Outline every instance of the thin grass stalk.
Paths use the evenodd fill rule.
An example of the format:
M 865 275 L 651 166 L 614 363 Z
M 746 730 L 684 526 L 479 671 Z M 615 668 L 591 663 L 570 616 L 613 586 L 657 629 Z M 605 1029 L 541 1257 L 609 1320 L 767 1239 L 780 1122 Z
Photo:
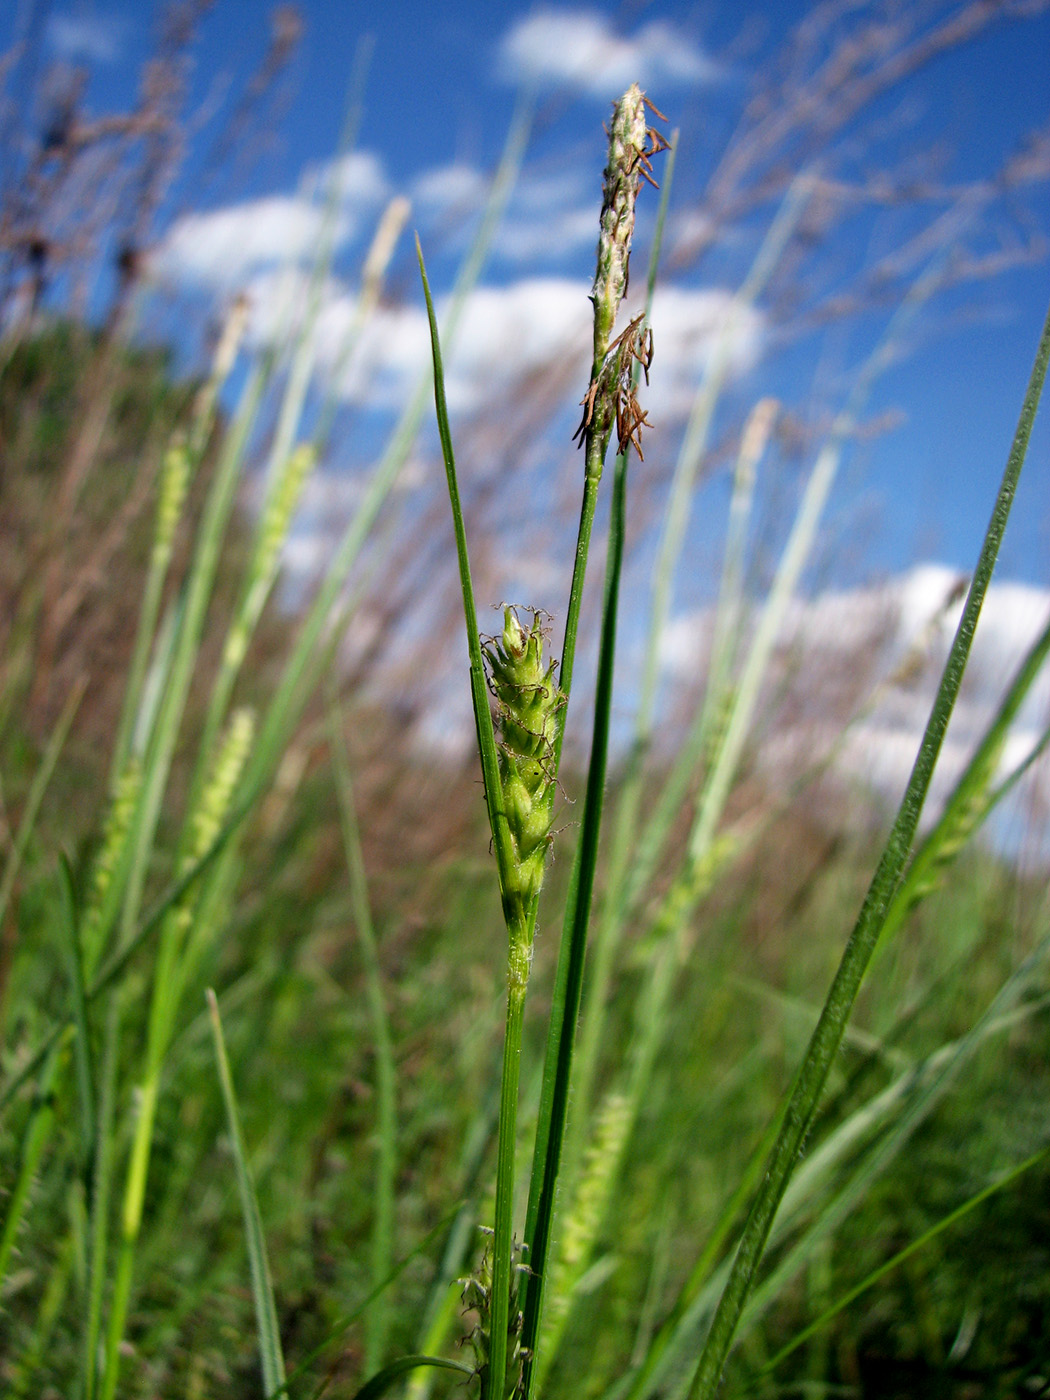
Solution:
M 629 864 L 630 881 L 625 900 L 625 913 L 629 912 L 648 883 L 664 849 L 668 832 L 684 801 L 690 783 L 699 768 L 719 752 L 725 726 L 733 707 L 733 671 L 739 650 L 744 613 L 742 559 L 751 512 L 755 468 L 772 429 L 776 403 L 767 399 L 757 404 L 744 431 L 730 507 L 722 578 L 715 610 L 711 655 L 703 698 L 679 756 L 640 835 L 634 860 Z
M 209 988 L 206 995 L 213 1030 L 215 1053 L 235 1164 L 247 1245 L 265 1396 L 270 1397 L 279 1392 L 285 1383 L 285 1368 L 262 1223 L 237 1109 L 235 1092 L 223 1034 L 217 999 L 213 990 Z
M 1028 650 L 994 718 L 946 802 L 940 818 L 920 844 L 888 908 L 880 937 L 880 946 L 888 942 L 918 902 L 934 890 L 946 867 L 985 821 L 994 806 L 1003 799 L 1029 767 L 1047 741 L 1050 729 L 1001 785 L 992 785 L 1012 724 L 1050 653 L 1050 620 Z
M 887 903 L 901 879 L 968 656 L 1023 464 L 1050 357 L 1050 313 L 1044 325 L 1015 436 L 977 566 L 929 720 L 898 815 L 789 1098 L 785 1120 L 745 1227 L 724 1292 L 698 1363 L 690 1394 L 691 1400 L 710 1400 L 716 1388 L 774 1218 L 812 1123 L 828 1073 L 883 924 Z
M 281 551 L 302 490 L 316 462 L 316 450 L 305 444 L 294 446 L 317 356 L 316 324 L 322 308 L 324 287 L 334 254 L 342 181 L 334 177 L 329 184 L 316 254 L 312 261 L 306 289 L 304 314 L 297 330 L 291 367 L 279 409 L 265 472 L 265 488 L 259 516 L 252 558 L 245 575 L 239 601 L 224 644 L 218 673 L 212 685 L 195 772 L 190 791 L 189 807 L 195 805 L 250 642 L 277 577 Z M 359 91 L 363 87 L 367 45 L 359 44 L 351 84 L 353 96 L 337 154 L 342 157 L 352 144 L 360 117 Z
M 152 1146 L 153 1127 L 160 1093 L 161 1077 L 189 970 L 185 963 L 187 938 L 194 920 L 212 930 L 199 901 L 190 896 L 168 910 L 163 923 L 153 979 L 143 1074 L 139 1087 L 137 1113 L 127 1169 L 121 1219 L 121 1238 L 107 1330 L 101 1394 L 104 1400 L 113 1400 L 118 1380 L 120 1350 L 129 1307 L 134 1265 L 141 1228 Z M 195 835 L 184 866 L 208 851 L 220 832 L 253 736 L 251 713 L 239 711 L 232 716 L 227 738 L 216 756 L 209 781 L 187 823 Z
M 775 271 L 813 193 L 815 177 L 812 171 L 804 171 L 793 180 L 743 283 L 733 299 L 722 326 L 713 357 L 694 402 L 676 464 L 653 576 L 652 602 L 636 721 L 636 742 L 646 747 L 652 726 L 658 681 L 660 647 L 670 612 L 672 585 L 683 547 L 698 470 L 706 450 L 711 424 L 729 365 L 732 334 L 741 312 L 754 304 Z
M 572 1137 L 580 1139 L 591 1106 L 594 1080 L 604 1033 L 608 995 L 621 935 L 636 895 L 648 884 L 669 830 L 702 754 L 716 746 L 716 729 L 728 701 L 730 673 L 739 639 L 738 627 L 742 606 L 742 562 L 752 505 L 757 465 L 772 427 L 773 400 L 762 400 L 751 413 L 743 434 L 735 470 L 708 681 L 694 727 L 638 840 L 638 828 L 644 760 L 648 742 L 636 725 L 636 738 L 627 760 L 609 854 L 608 877 L 592 953 L 592 969 L 587 1009 L 582 1021 L 573 1092 L 580 1132 Z
M 334 362 L 327 390 L 319 413 L 314 435 L 320 454 L 328 441 L 338 411 L 339 395 L 359 344 L 365 327 L 378 305 L 388 267 L 411 210 L 410 202 L 403 196 L 395 196 L 387 205 L 378 223 L 361 271 L 361 286 L 351 321 Z
M 390 1273 L 393 1257 L 394 1206 L 397 1146 L 396 1072 L 377 941 L 372 916 L 340 705 L 333 695 L 328 708 L 328 734 L 344 849 L 351 887 L 351 906 L 361 948 L 376 1064 L 376 1115 L 377 1149 L 370 1279 L 375 1287 Z M 388 1296 L 381 1294 L 367 1316 L 364 1370 L 369 1374 L 381 1366 L 392 1315 Z
M 93 1152 L 89 1199 L 89 1227 L 83 1357 L 82 1362 L 83 1400 L 94 1400 L 98 1383 L 99 1341 L 101 1333 L 108 1244 L 108 1231 L 115 1132 L 116 1095 L 122 995 L 119 990 L 108 1000 L 99 1085 L 96 1139 Z
M 526 1279 L 523 1318 L 523 1393 L 527 1396 L 532 1385 L 553 1216 L 555 1188 L 559 1172 L 595 870 L 607 761 L 617 611 L 624 545 L 628 441 L 619 443 L 611 509 L 596 702 L 583 827 L 571 874 L 550 1015 L 527 1209 L 525 1239 L 530 1272 Z M 668 157 L 648 268 L 646 306 L 637 343 L 643 343 L 648 329 L 673 175 L 677 129 L 668 144 L 645 126 L 644 97 L 634 86 L 617 105 L 610 140 L 595 283 L 591 298 L 595 308 L 591 386 L 585 399 L 584 440 L 586 459 L 583 501 L 568 608 L 560 680 L 565 701 L 554 743 L 553 764 L 557 774 L 571 689 L 577 629 L 598 485 L 615 414 L 601 380 L 608 367 L 610 337 L 626 285 L 638 185 L 637 162 L 648 160 L 645 143 L 650 138 L 653 152 L 666 148 Z M 642 361 L 636 354 L 631 376 L 631 403 L 639 385 Z
M 573 920 L 563 935 L 574 955 L 569 960 L 551 1094 L 546 1149 L 532 1235 L 526 1236 L 528 1267 L 522 1333 L 523 1366 L 522 1397 L 528 1400 L 537 1366 L 537 1350 L 550 1251 L 551 1233 L 572 1074 L 573 1049 L 581 996 L 587 935 L 595 879 L 606 777 L 619 598 L 625 540 L 627 451 L 616 459 L 610 516 L 608 549 L 591 751 L 580 839 L 568 904 Z

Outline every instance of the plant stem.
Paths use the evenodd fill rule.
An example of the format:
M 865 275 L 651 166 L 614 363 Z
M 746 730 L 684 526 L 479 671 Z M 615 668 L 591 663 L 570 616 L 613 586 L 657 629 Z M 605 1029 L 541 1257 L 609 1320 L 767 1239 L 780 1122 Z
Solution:
M 508 969 L 507 1012 L 501 1079 L 492 1277 L 490 1361 L 483 1392 L 484 1400 L 503 1400 L 506 1388 L 507 1344 L 510 1321 L 510 1282 L 513 1248 L 514 1177 L 517 1112 L 523 1020 L 530 956 L 522 931 L 521 941 L 512 938 Z

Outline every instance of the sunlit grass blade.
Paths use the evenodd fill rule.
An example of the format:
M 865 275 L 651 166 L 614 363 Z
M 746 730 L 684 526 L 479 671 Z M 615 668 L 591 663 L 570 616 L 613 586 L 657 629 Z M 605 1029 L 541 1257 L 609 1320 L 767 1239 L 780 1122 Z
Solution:
M 355 806 L 341 708 L 333 694 L 328 707 L 328 733 L 346 862 L 349 874 L 353 912 L 363 960 L 376 1061 L 376 1125 L 378 1138 L 371 1265 L 373 1286 L 390 1273 L 393 1252 L 394 1196 L 397 1154 L 396 1087 L 393 1049 Z M 390 1309 L 387 1295 L 383 1293 L 369 1313 L 366 1337 L 365 1370 L 372 1371 L 381 1364 L 390 1322 Z
M 1050 654 L 1050 621 L 1025 655 L 995 716 L 945 804 L 941 816 L 919 846 L 887 910 L 879 944 L 887 943 L 915 905 L 935 888 L 948 865 L 985 821 L 993 808 L 1008 793 L 1039 752 L 1039 744 L 1006 780 L 995 787 L 994 779 L 1009 736 L 1010 727 Z
M 887 904 L 903 874 L 923 806 L 964 671 L 1021 472 L 1050 357 L 1050 318 L 1047 314 L 1019 422 L 971 585 L 922 742 L 894 825 L 790 1095 L 785 1120 L 743 1232 L 726 1287 L 701 1354 L 690 1394 L 692 1400 L 710 1400 L 716 1391 L 735 1331 L 777 1210 L 807 1136 L 846 1023 L 883 926 Z
M 285 1368 L 262 1223 L 238 1116 L 234 1088 L 223 1035 L 217 999 L 213 991 L 208 989 L 207 998 L 214 1036 L 215 1052 L 235 1164 L 251 1273 L 251 1282 L 265 1395 L 269 1397 L 280 1391 L 285 1382 Z
M 491 713 L 463 518 L 445 395 L 443 369 L 438 327 L 421 248 L 417 239 L 416 245 L 430 328 L 436 413 L 452 513 L 469 654 L 471 694 L 484 783 L 484 792 L 502 890 L 503 876 L 514 861 L 506 816 L 502 802 L 498 765 L 498 755 Z M 508 919 L 514 916 L 504 903 Z

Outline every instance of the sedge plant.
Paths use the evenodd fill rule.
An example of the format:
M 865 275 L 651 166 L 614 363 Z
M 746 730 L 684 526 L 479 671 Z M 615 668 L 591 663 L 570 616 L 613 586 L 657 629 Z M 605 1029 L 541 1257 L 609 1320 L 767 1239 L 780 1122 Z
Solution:
M 496 1200 L 491 1263 L 468 1290 L 468 1302 L 478 1310 L 478 1368 L 485 1400 L 498 1400 L 528 1389 L 536 1310 L 528 1302 L 543 1274 L 527 1229 L 522 1262 L 514 1262 L 513 1214 L 518 1092 L 523 1019 L 539 900 L 550 841 L 559 763 L 573 676 L 577 634 L 598 491 L 614 428 L 620 457 L 610 529 L 611 546 L 606 574 L 605 637 L 597 706 L 598 724 L 581 859 L 574 873 L 572 901 L 586 924 L 595 869 L 611 695 L 613 643 L 623 544 L 626 451 L 630 445 L 638 450 L 646 417 L 635 396 L 636 365 L 648 373 L 653 337 L 642 314 L 614 338 L 616 320 L 627 289 L 637 198 L 643 178 L 653 184 L 651 158 L 669 144 L 648 122 L 647 109 L 659 116 L 636 83 L 616 103 L 610 129 L 595 277 L 591 295 L 594 312 L 592 367 L 578 435 L 584 450 L 584 487 L 560 668 L 544 657 L 545 630 L 540 612 L 534 610 L 524 627 L 517 608 L 505 608 L 502 635 L 484 642 L 479 631 L 445 395 L 438 329 L 421 251 L 419 258 L 431 329 L 436 410 L 452 508 L 470 658 L 471 692 L 503 912 L 508 934 L 507 1005 L 497 1142 Z M 545 1142 L 532 1169 L 534 1188 L 547 1167 Z M 495 724 L 487 689 L 495 699 Z
M 550 1279 L 550 1222 L 559 1173 L 560 1123 L 553 1125 L 543 1101 L 520 1263 L 512 1230 L 514 1156 L 522 1013 L 575 645 L 575 631 L 596 488 L 614 422 L 622 452 L 645 421 L 628 387 L 635 361 L 647 370 L 653 342 L 643 317 L 612 342 L 608 275 L 629 249 L 616 250 L 617 142 L 648 160 L 656 147 L 623 140 L 632 106 L 642 124 L 641 94 L 633 88 L 617 106 L 612 126 L 595 293 L 595 358 L 580 431 L 586 450 L 585 491 L 560 678 L 543 656 L 543 630 L 536 612 L 525 627 L 515 609 L 505 610 L 503 637 L 485 644 L 478 632 L 432 302 L 419 254 L 431 325 L 438 423 L 453 509 L 471 663 L 471 687 L 496 864 L 510 945 L 492 1258 L 465 1297 L 481 1316 L 476 1335 L 483 1397 L 528 1396 L 542 1367 L 544 1290 Z M 1045 371 L 1049 328 L 1041 341 L 1018 432 L 956 639 L 901 811 L 796 1080 L 692 1278 L 694 1293 L 717 1259 L 737 1210 L 756 1192 L 734 1260 L 715 1274 L 721 1295 L 691 1381 L 692 1397 L 713 1397 L 781 1200 L 785 1195 L 873 950 L 924 892 L 921 871 L 951 858 L 991 808 L 991 779 L 1010 720 L 1046 656 L 1040 638 L 943 821 L 904 880 L 922 806 L 963 671 L 1017 481 Z M 594 1154 L 577 1167 L 576 1227 L 585 1199 L 595 1199 L 584 1234 L 594 1235 L 650 1073 L 687 919 L 739 843 L 725 845 L 717 830 L 773 645 L 810 548 L 842 449 L 872 379 L 888 361 L 900 327 L 939 283 L 937 265 L 920 280 L 861 376 L 814 471 L 768 605 L 739 681 L 728 681 L 733 657 L 725 657 L 717 682 L 724 689 L 699 712 L 695 753 L 710 769 L 690 843 L 690 855 L 657 916 L 655 978 L 638 1008 L 639 1041 L 628 1069 L 629 1099 L 607 1099 L 597 1119 Z M 616 473 L 588 799 L 570 893 L 563 958 L 575 941 L 579 950 L 568 1006 L 559 968 L 548 1068 L 561 1061 L 560 1099 L 567 1102 L 574 1031 L 600 819 L 624 511 L 624 476 Z M 700 397 L 686 474 L 695 469 L 718 390 L 717 375 Z M 791 192 L 781 222 L 770 235 L 770 258 L 783 248 L 806 194 L 808 176 Z M 860 1180 L 867 1184 L 906 1139 L 918 1108 L 904 1115 Z M 669 1339 L 644 1352 L 631 1396 L 654 1393 L 654 1363 Z M 697 1334 L 697 1304 L 684 1298 L 678 1313 L 678 1337 Z M 665 578 L 681 545 L 681 522 L 676 517 L 665 540 Z M 667 608 L 667 583 L 656 598 L 653 657 Z M 486 664 L 495 702 L 495 724 L 486 692 Z M 762 256 L 752 280 L 769 275 Z M 926 1113 L 935 1101 L 931 1090 L 920 1101 Z M 633 841 L 634 808 L 623 839 Z M 731 575 L 724 596 L 739 590 Z

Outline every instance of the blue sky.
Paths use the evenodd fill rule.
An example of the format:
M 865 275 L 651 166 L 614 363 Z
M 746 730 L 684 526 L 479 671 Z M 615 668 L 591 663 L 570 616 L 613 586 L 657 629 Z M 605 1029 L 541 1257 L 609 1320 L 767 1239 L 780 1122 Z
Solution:
M 327 176 L 343 122 L 354 55 L 366 32 L 371 40 L 358 142 L 344 164 L 345 195 L 321 373 L 354 307 L 361 258 L 383 210 L 396 195 L 413 203 L 388 276 L 389 300 L 369 340 L 371 379 L 360 370 L 343 387 L 366 445 L 411 385 L 423 349 L 409 232 L 420 230 L 438 293 L 451 284 L 523 84 L 538 94 L 537 120 L 521 178 L 450 371 L 453 404 L 465 415 L 506 393 L 513 353 L 534 373 L 575 340 L 577 366 L 594 245 L 604 141 L 599 127 L 618 91 L 635 76 L 683 134 L 671 212 L 668 266 L 654 324 L 658 367 L 650 397 L 655 471 L 669 471 L 688 407 L 710 350 L 711 327 L 746 271 L 780 195 L 728 220 L 701 259 L 689 261 L 690 236 L 702 222 L 704 193 L 763 71 L 786 72 L 783 45 L 815 6 L 666 3 L 586 6 L 390 1 L 364 18 L 362 6 L 307 0 L 302 44 L 253 148 L 254 162 L 203 183 L 204 154 L 267 48 L 269 6 L 220 0 L 202 22 L 195 51 L 190 112 L 207 115 L 164 213 L 155 265 L 169 327 L 187 325 L 182 307 L 222 306 L 242 286 L 254 295 L 256 336 L 273 323 L 278 266 L 315 246 L 320 215 L 312 193 Z M 978 181 L 985 190 L 957 238 L 959 255 L 1003 259 L 1002 275 L 963 283 L 934 299 L 907 343 L 908 354 L 879 381 L 867 412 L 900 421 L 852 450 L 829 510 L 829 529 L 839 541 L 835 576 L 853 582 L 930 558 L 962 570 L 971 566 L 1011 435 L 1050 288 L 1047 262 L 1018 255 L 1050 226 L 1046 179 L 989 192 L 1005 161 L 1046 128 L 1050 106 L 1050 13 L 1001 20 L 935 58 L 813 146 L 831 188 L 883 183 L 885 198 L 858 198 L 797 261 L 797 313 L 788 276 L 739 330 L 719 430 L 728 433 L 757 397 L 773 392 L 810 426 L 833 414 L 924 256 L 909 257 L 909 243 Z M 152 7 L 123 0 L 40 5 L 6 6 L 6 39 L 30 22 L 42 25 L 46 53 L 91 67 L 90 105 L 97 113 L 129 103 L 153 37 Z M 1044 415 L 1004 554 L 1003 572 L 1045 584 L 1050 530 L 1049 433 Z M 845 318 L 824 317 L 834 299 L 857 291 L 868 268 L 903 259 L 901 276 L 885 286 L 885 300 Z M 967 6 L 932 0 L 907 44 Z M 824 57 L 848 26 L 893 11 L 842 6 L 846 19 L 824 41 Z M 721 485 L 694 527 L 701 548 L 706 515 L 717 540 Z M 581 388 L 570 371 L 564 397 L 566 426 Z M 638 235 L 643 258 L 655 200 L 651 197 Z M 910 180 L 928 192 L 915 203 L 897 197 Z M 780 165 L 799 154 L 787 144 Z

